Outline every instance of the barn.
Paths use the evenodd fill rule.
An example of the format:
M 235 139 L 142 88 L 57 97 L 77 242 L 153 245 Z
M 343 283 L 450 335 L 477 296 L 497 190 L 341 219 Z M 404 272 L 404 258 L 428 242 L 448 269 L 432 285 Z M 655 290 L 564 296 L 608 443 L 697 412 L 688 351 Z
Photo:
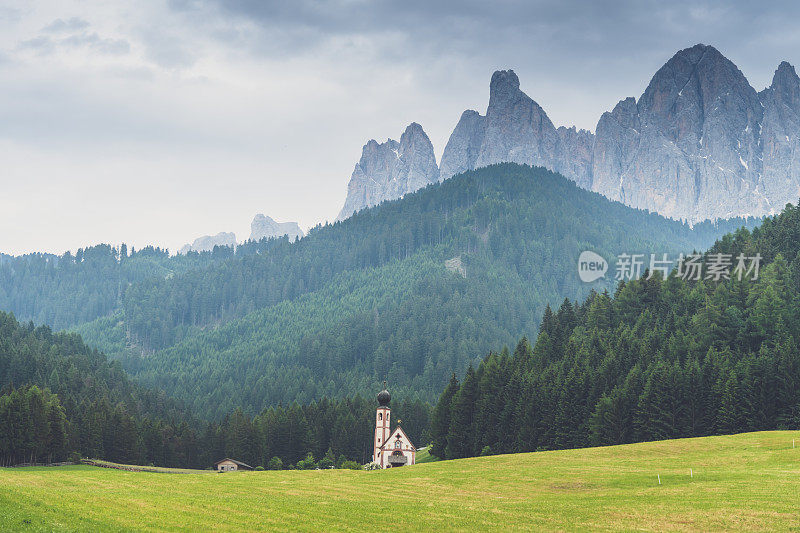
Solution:
M 219 472 L 224 472 L 242 470 L 253 470 L 253 467 L 242 462 L 229 458 L 225 458 L 215 463 L 216 470 Z

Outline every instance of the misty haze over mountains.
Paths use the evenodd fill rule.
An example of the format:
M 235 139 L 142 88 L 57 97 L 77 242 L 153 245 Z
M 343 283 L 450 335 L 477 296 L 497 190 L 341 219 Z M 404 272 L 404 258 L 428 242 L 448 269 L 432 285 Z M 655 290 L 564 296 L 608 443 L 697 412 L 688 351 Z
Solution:
M 677 52 L 653 77 L 640 98 L 627 97 L 601 116 L 595 132 L 554 126 L 543 109 L 520 89 L 517 74 L 511 70 L 495 72 L 491 79 L 489 103 L 485 115 L 473 110 L 465 110 L 452 133 L 437 166 L 432 144 L 420 125 L 412 123 L 398 142 L 390 139 L 380 144 L 373 140 L 366 144 L 349 182 L 347 199 L 338 219 L 345 218 L 359 210 L 402 195 L 459 173 L 499 162 L 512 162 L 544 167 L 559 172 L 583 187 L 622 203 L 693 223 L 708 219 L 773 214 L 800 197 L 800 79 L 789 62 L 780 63 L 770 86 L 757 93 L 739 69 L 713 47 L 700 44 Z

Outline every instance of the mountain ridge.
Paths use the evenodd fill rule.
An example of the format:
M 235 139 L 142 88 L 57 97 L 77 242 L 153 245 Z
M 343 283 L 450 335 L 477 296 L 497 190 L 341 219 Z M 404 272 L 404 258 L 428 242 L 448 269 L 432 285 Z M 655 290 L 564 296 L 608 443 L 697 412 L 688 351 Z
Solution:
M 800 196 L 800 121 L 800 79 L 787 61 L 780 62 L 770 86 L 757 93 L 737 66 L 712 46 L 698 44 L 677 52 L 655 73 L 640 98 L 626 97 L 599 118 L 594 133 L 573 127 L 555 126 L 541 106 L 520 89 L 519 78 L 513 70 L 498 70 L 492 74 L 488 107 L 484 116 L 472 109 L 463 112 L 448 140 L 438 166 L 438 180 L 444 180 L 462 172 L 495 163 L 510 162 L 546 167 L 575 181 L 580 187 L 598 192 L 611 199 L 690 223 L 741 216 L 772 215 Z M 360 175 L 351 177 L 347 199 L 339 220 L 360 209 L 404 195 L 399 189 L 386 194 L 387 176 L 362 165 Z M 367 202 L 352 191 L 370 181 L 373 193 Z

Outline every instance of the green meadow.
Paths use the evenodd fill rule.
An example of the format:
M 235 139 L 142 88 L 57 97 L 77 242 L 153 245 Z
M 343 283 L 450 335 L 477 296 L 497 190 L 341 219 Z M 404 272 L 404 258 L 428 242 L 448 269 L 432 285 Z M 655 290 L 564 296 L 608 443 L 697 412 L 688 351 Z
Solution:
M 219 474 L 207 471 L 157 472 L 131 472 L 85 466 L 42 468 L 0 469 L 0 531 L 251 530 L 334 531 L 537 530 L 800 530 L 800 431 L 777 431 L 562 451 L 555 451 L 433 462 L 386 471 L 354 471 L 344 470 L 239 472 Z

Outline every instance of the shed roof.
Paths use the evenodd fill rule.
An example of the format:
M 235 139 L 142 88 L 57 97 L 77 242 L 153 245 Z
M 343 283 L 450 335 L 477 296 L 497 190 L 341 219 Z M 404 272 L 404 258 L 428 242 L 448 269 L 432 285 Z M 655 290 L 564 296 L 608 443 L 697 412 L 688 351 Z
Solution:
M 228 461 L 232 462 L 239 466 L 251 469 L 253 469 L 254 468 L 247 464 L 237 460 L 229 458 L 225 458 L 221 460 L 216 462 L 215 465 L 216 466 L 223 462 Z

